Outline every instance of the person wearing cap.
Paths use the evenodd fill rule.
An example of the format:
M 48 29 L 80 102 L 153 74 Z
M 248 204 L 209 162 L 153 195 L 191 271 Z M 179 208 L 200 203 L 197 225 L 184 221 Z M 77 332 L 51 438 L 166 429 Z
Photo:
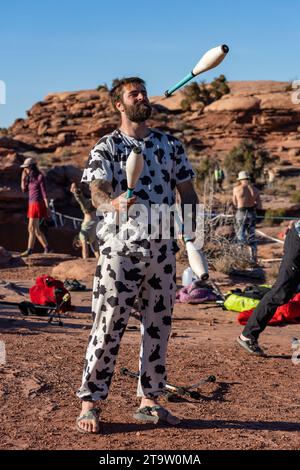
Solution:
M 48 218 L 50 214 L 47 197 L 45 183 L 45 178 L 38 168 L 34 158 L 28 157 L 21 166 L 23 169 L 21 179 L 21 187 L 23 192 L 28 192 L 29 196 L 29 200 L 27 216 L 29 220 L 28 227 L 29 238 L 28 239 L 28 248 L 20 255 L 24 257 L 32 254 L 36 239 L 36 237 L 41 244 L 44 250 L 44 253 L 48 253 L 49 249 L 47 241 L 45 236 L 39 228 L 39 223 L 42 218 Z
M 233 204 L 236 209 L 236 214 L 235 218 L 236 226 L 236 236 L 238 244 L 242 246 L 248 245 L 250 249 L 251 259 L 255 264 L 257 261 L 257 243 L 255 237 L 256 215 L 256 209 L 261 209 L 261 202 L 259 190 L 255 186 L 251 184 L 249 174 L 245 171 L 240 171 L 237 178 L 238 184 L 233 190 Z

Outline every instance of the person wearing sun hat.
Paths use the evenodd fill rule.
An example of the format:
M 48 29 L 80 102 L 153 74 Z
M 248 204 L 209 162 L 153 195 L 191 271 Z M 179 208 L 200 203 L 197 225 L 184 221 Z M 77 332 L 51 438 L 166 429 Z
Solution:
M 261 209 L 260 191 L 250 182 L 250 175 L 244 170 L 239 172 L 237 179 L 238 183 L 233 190 L 233 204 L 236 209 L 235 221 L 236 225 L 236 235 L 237 243 L 241 246 L 249 245 L 251 259 L 255 264 L 257 261 L 257 243 L 255 237 L 256 215 L 256 209 Z
M 45 178 L 38 168 L 36 161 L 32 158 L 28 156 L 20 167 L 23 169 L 21 179 L 21 187 L 23 192 L 28 192 L 29 196 L 29 200 L 27 216 L 29 220 L 28 227 L 29 238 L 28 239 L 28 248 L 20 255 L 24 257 L 32 254 L 36 238 L 38 239 L 44 249 L 44 253 L 48 253 L 49 249 L 47 241 L 44 234 L 41 231 L 39 227 L 39 223 L 42 218 L 48 218 L 50 214 L 45 184 Z

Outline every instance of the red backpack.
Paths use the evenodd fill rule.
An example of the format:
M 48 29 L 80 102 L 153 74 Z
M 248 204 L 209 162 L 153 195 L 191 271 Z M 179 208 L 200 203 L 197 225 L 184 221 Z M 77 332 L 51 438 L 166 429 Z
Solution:
M 38 305 L 55 306 L 60 307 L 60 312 L 65 312 L 72 309 L 71 302 L 71 298 L 68 290 L 64 286 L 63 282 L 56 279 L 48 275 L 44 275 L 36 278 L 36 284 L 29 289 L 31 302 Z M 63 298 L 67 293 L 69 297 L 65 302 Z

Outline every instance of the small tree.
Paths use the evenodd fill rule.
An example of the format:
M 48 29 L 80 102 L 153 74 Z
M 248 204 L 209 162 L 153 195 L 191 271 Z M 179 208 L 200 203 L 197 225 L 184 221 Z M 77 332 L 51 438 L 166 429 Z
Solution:
M 213 101 L 220 99 L 223 95 L 230 93 L 230 89 L 227 83 L 226 77 L 223 74 L 216 78 L 212 81 L 211 86 L 210 94 L 213 99 Z
M 225 94 L 230 92 L 225 75 L 220 75 L 219 77 L 214 79 L 210 84 L 206 84 L 204 81 L 199 84 L 193 82 L 185 87 L 183 90 L 185 97 L 181 103 L 182 108 L 184 111 L 189 110 L 191 104 L 197 102 L 202 102 L 206 106 L 215 101 L 219 99 Z
M 108 87 L 106 83 L 105 84 L 101 84 L 95 89 L 98 91 L 99 91 L 103 90 L 108 91 Z
M 119 84 L 122 79 L 118 78 L 114 78 L 112 81 L 111 89 L 112 88 L 113 88 Z
M 255 179 L 259 178 L 263 174 L 263 170 L 265 166 L 274 161 L 278 158 L 269 154 L 266 150 L 258 149 L 255 143 L 251 141 L 243 140 L 240 144 L 232 149 L 226 156 L 224 161 L 224 165 L 227 170 L 229 177 L 235 178 L 239 171 L 246 171 Z
M 195 178 L 196 182 L 196 186 L 200 187 L 201 185 L 205 180 L 205 179 L 211 175 L 213 171 L 215 163 L 212 159 L 207 156 L 204 156 L 199 159 L 199 162 L 196 167 L 195 170 L 196 177 Z

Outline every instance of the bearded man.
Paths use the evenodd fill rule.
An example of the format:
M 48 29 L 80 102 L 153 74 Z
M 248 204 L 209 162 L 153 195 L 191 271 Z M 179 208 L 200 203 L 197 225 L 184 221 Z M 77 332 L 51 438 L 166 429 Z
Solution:
M 146 122 L 152 113 L 144 81 L 137 77 L 123 78 L 110 92 L 113 105 L 120 114 L 121 123 L 118 129 L 100 139 L 93 148 L 81 181 L 90 183 L 93 205 L 98 209 L 105 199 L 113 206 L 114 213 L 106 212 L 104 224 L 98 231 L 101 254 L 94 279 L 92 308 L 94 321 L 88 344 L 81 388 L 77 393 L 82 402 L 82 411 L 77 420 L 77 427 L 80 432 L 95 433 L 100 431 L 99 416 L 100 411 L 96 404 L 107 398 L 121 339 L 125 331 L 132 307 L 137 301 L 141 319 L 141 345 L 137 394 L 141 399 L 140 407 L 134 414 L 135 419 L 154 423 L 163 422 L 176 426 L 181 420 L 157 403 L 165 387 L 167 377 L 165 364 L 176 288 L 175 254 L 178 248 L 173 236 L 166 238 L 159 236 L 154 238 L 136 223 L 136 217 L 129 215 L 128 222 L 120 225 L 123 211 L 130 211 L 136 205 L 149 211 L 153 205 L 174 206 L 176 187 L 180 195 L 181 204 L 190 204 L 194 208 L 199 202 L 192 183 L 194 174 L 181 142 L 170 135 L 146 126 Z M 144 167 L 132 197 L 127 200 L 126 161 L 133 147 L 139 147 L 143 154 Z M 128 236 L 119 236 L 125 227 Z M 117 230 L 112 232 L 113 225 Z

